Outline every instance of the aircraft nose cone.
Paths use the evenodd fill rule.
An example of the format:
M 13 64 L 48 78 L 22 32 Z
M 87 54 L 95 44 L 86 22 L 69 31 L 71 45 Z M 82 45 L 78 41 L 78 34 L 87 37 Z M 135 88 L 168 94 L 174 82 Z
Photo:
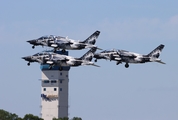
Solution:
M 22 59 L 27 59 L 24 57 L 22 57 Z
M 28 43 L 32 44 L 36 43 L 36 40 L 31 40 L 27 41 Z
M 31 56 L 25 56 L 27 57 L 22 57 L 22 59 L 27 60 L 27 61 L 31 59 Z

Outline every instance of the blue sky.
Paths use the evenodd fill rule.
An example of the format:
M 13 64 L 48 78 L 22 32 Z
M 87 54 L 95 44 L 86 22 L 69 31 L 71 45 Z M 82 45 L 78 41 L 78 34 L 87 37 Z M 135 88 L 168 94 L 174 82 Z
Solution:
M 130 64 L 130 68 L 126 69 L 123 64 L 116 66 L 116 62 L 101 60 L 96 63 L 102 67 L 98 68 L 91 66 L 84 66 L 71 68 L 69 75 L 70 80 L 69 85 L 69 110 L 70 118 L 77 116 L 87 120 L 113 120 L 117 119 L 124 120 L 178 120 L 178 101 L 178 87 L 177 62 L 178 58 L 177 54 L 178 36 L 178 6 L 177 8 L 178 1 L 174 0 L 144 0 L 120 1 L 116 0 L 110 1 L 102 0 L 92 1 L 81 1 L 83 0 L 73 1 L 69 0 L 63 1 L 56 0 L 50 1 L 40 0 L 22 1 L 24 0 L 8 1 L 3 0 L 0 5 L 0 48 L 1 54 L 0 65 L 1 69 L 0 100 L 0 108 L 17 114 L 22 117 L 27 113 L 31 113 L 39 116 L 40 112 L 40 83 L 41 73 L 39 64 L 35 63 L 28 67 L 26 62 L 21 59 L 22 56 L 31 55 L 48 48 L 36 47 L 34 50 L 26 41 L 40 36 L 53 34 L 54 35 L 68 36 L 70 38 L 78 40 L 84 40 L 96 30 L 100 30 L 101 33 L 97 41 L 96 45 L 103 49 L 109 49 L 114 48 L 119 49 L 123 49 L 143 54 L 147 54 L 160 44 L 166 45 L 160 57 L 167 64 L 163 65 L 158 63 L 134 64 Z M 70 56 L 78 57 L 82 56 L 87 50 L 81 50 L 79 51 L 69 51 Z

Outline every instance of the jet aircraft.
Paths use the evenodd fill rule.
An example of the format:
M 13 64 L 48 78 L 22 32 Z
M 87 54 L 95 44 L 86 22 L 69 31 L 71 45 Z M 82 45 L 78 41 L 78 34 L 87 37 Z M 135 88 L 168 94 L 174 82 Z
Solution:
M 100 66 L 96 65 L 92 62 L 91 61 L 97 48 L 95 47 L 94 47 L 92 48 L 86 53 L 81 57 L 79 58 L 75 58 L 71 56 L 64 55 L 53 53 L 50 54 L 49 59 L 50 60 L 46 61 L 47 62 L 45 63 L 50 65 L 49 68 L 50 69 L 54 66 L 56 65 L 59 66 L 59 70 L 61 71 L 63 69 L 62 66 L 72 66 L 72 67 L 84 65 L 92 65 L 98 67 Z
M 98 67 L 100 66 L 96 65 L 92 62 L 91 61 L 97 48 L 95 47 L 93 48 L 92 48 L 80 58 L 75 58 L 70 56 L 58 54 L 57 53 L 47 52 L 38 53 L 31 56 L 22 57 L 22 59 L 26 60 L 27 61 L 28 61 L 27 65 L 29 66 L 31 62 L 37 62 L 43 64 L 49 64 L 49 69 L 52 69 L 52 67 L 57 65 L 58 66 L 60 71 L 64 69 L 63 68 L 62 66 L 73 66 L 88 65 L 92 65 Z
M 164 47 L 164 45 L 162 44 L 160 45 L 151 52 L 149 54 L 145 55 L 143 55 L 136 53 L 123 50 L 118 50 L 108 51 L 104 51 L 100 53 L 95 54 L 94 57 L 96 58 L 95 63 L 97 60 L 98 59 L 106 59 L 113 60 L 117 61 L 117 65 L 123 62 L 127 63 L 125 65 L 126 69 L 127 68 L 129 67 L 129 63 L 141 63 L 152 62 L 156 62 L 164 64 L 166 64 L 160 60 L 162 59 L 159 59 L 159 57 Z
M 67 38 L 69 37 L 64 37 L 51 35 L 47 36 L 43 36 L 37 39 L 26 41 L 33 45 L 32 48 L 35 48 L 35 46 L 46 46 L 54 48 L 54 51 L 61 49 L 64 53 L 66 49 L 69 50 L 79 50 L 89 48 L 96 47 L 96 45 L 93 45 L 96 43 L 96 39 L 97 39 L 100 33 L 100 31 L 95 31 L 94 33 L 85 40 L 83 41 L 79 41 L 71 39 Z

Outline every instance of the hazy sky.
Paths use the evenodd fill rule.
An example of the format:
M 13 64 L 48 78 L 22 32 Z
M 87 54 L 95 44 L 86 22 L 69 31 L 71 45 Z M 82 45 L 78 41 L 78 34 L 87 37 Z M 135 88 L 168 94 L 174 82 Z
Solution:
M 115 61 L 98 60 L 96 64 L 101 66 L 100 68 L 89 66 L 84 66 L 71 68 L 69 75 L 69 118 L 76 116 L 83 118 L 83 120 L 178 120 L 178 63 L 177 65 L 178 58 L 177 51 L 178 53 L 178 0 L 121 0 L 123 1 L 115 0 L 111 1 L 103 0 L 90 0 L 86 1 L 80 0 L 50 0 L 32 0 L 28 1 L 20 0 L 2 0 L 0 6 L 0 47 L 1 55 L 0 64 L 1 72 L 0 95 L 0 108 L 16 114 L 22 117 L 26 114 L 29 113 L 39 116 L 41 111 L 40 105 L 41 103 L 41 85 L 39 80 L 41 77 L 41 73 L 39 64 L 35 63 L 28 67 L 27 64 L 21 57 L 34 54 L 48 48 L 36 47 L 34 50 L 26 41 L 32 39 L 51 34 L 55 35 L 66 36 L 73 39 L 80 40 L 84 40 L 96 30 L 101 31 L 99 38 L 97 40 L 96 45 L 103 49 L 112 49 L 110 48 L 122 49 L 143 54 L 147 54 L 160 44 L 165 45 L 160 58 L 168 64 L 164 65 L 157 63 L 135 64 L 130 64 L 130 68 L 126 69 L 123 64 L 117 66 Z M 70 56 L 81 57 L 87 50 L 82 50 L 78 51 L 69 51 Z

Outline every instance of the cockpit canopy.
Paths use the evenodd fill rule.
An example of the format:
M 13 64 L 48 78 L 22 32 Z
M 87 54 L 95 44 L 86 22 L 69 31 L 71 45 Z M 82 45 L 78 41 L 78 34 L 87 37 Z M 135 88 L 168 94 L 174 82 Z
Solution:
M 39 38 L 37 39 L 39 40 L 49 39 L 49 36 L 43 36 Z
M 41 53 L 37 53 L 32 56 L 40 56 L 45 55 L 49 55 L 51 53 L 43 52 L 39 52 Z
M 52 40 L 56 38 L 59 39 L 65 39 L 65 37 L 52 35 L 48 35 L 44 36 L 41 37 L 37 39 L 39 40 L 50 39 Z
M 108 53 L 113 52 L 117 52 L 117 50 L 116 49 L 113 49 L 109 50 L 105 50 L 100 53 Z

